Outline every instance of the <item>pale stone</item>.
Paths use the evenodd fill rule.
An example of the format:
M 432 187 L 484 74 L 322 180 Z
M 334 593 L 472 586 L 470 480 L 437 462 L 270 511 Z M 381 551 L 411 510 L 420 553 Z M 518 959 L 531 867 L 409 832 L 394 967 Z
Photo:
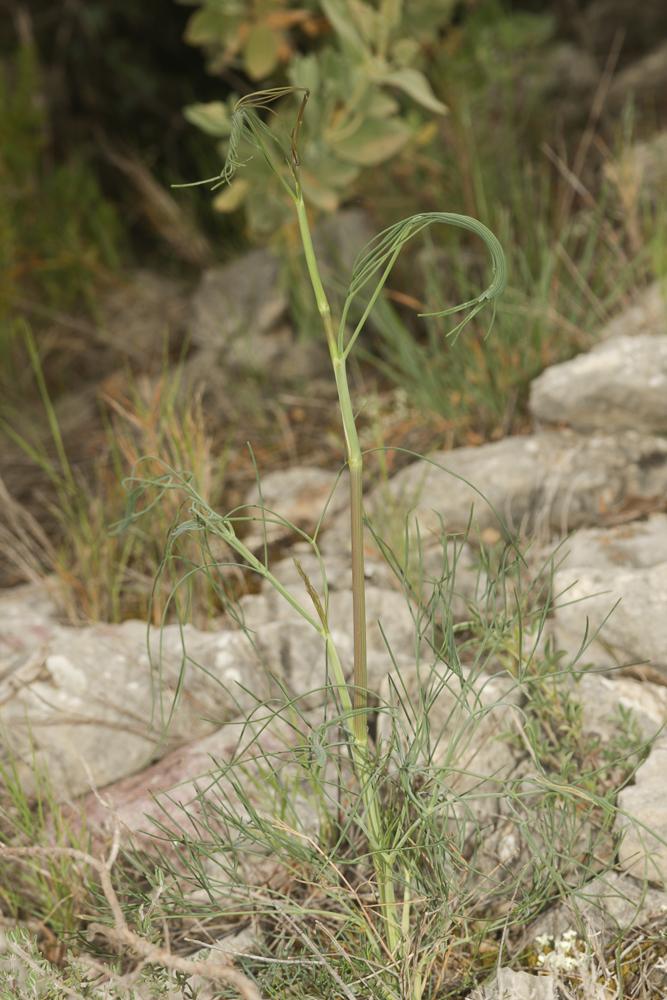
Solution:
M 631 929 L 667 912 L 667 894 L 648 885 L 644 880 L 636 879 L 624 872 L 610 871 L 596 877 L 568 894 L 566 898 L 541 915 L 526 930 L 523 944 L 528 945 L 544 934 L 557 939 L 570 928 L 575 928 L 583 939 L 591 940 L 595 936 L 606 942 L 627 932 Z
M 202 633 L 190 626 L 167 626 L 148 635 L 145 623 L 129 621 L 119 625 L 99 625 L 78 629 L 61 627 L 42 644 L 15 661 L 2 680 L 0 691 L 0 720 L 12 753 L 18 755 L 27 787 L 31 787 L 32 753 L 45 766 L 57 797 L 74 796 L 92 786 L 101 786 L 144 767 L 174 745 L 215 730 L 222 722 L 255 705 L 257 699 L 248 693 L 249 686 L 258 699 L 270 696 L 270 682 L 243 633 Z
M 667 798 L 665 780 L 667 772 L 667 739 L 661 738 L 652 748 L 647 759 L 637 770 L 634 783 L 621 791 L 618 802 L 620 811 L 617 820 L 617 829 L 622 835 L 619 847 L 619 861 L 624 870 L 635 877 L 667 887 Z
M 218 349 L 229 347 L 249 334 L 256 336 L 269 330 L 283 314 L 287 306 L 286 292 L 279 286 L 279 259 L 267 250 L 253 251 L 230 263 L 205 271 L 192 300 L 191 336 L 194 346 Z
M 606 669 L 645 665 L 667 677 L 667 561 L 654 566 L 640 569 L 591 569 L 583 567 L 568 566 L 554 575 L 554 588 L 556 599 L 554 630 L 557 646 L 584 665 Z
M 442 537 L 443 533 L 476 536 L 490 527 L 505 533 L 530 532 L 564 533 L 576 527 L 595 523 L 601 516 L 622 509 L 630 497 L 637 502 L 661 497 L 667 489 L 667 440 L 630 431 L 612 435 L 580 436 L 568 430 L 508 438 L 476 448 L 461 448 L 434 454 L 407 467 L 369 497 L 366 507 L 381 536 L 388 501 L 417 521 L 425 547 Z
M 600 340 L 605 340 L 624 336 L 651 335 L 667 335 L 667 299 L 664 288 L 660 283 L 656 282 L 640 293 L 634 302 L 615 316 L 599 330 L 597 335 Z
M 500 968 L 490 983 L 473 991 L 470 995 L 470 1000 L 557 1000 L 556 981 L 551 975 L 538 976 L 522 972 L 515 972 L 508 968 Z
M 536 421 L 547 424 L 565 424 L 580 432 L 627 430 L 643 431 L 650 434 L 667 434 L 667 336 L 634 335 L 606 340 L 590 351 L 561 364 L 551 366 L 532 382 L 530 392 L 530 410 Z
M 654 739 L 667 723 L 667 688 L 647 681 L 640 681 L 627 677 L 605 676 L 592 672 L 585 672 L 578 679 L 574 688 L 574 695 L 582 704 L 582 725 L 584 732 L 599 736 L 605 744 L 619 734 L 621 726 L 620 711 L 628 712 L 637 728 L 638 737 L 644 742 Z
M 563 571 L 569 566 L 614 571 L 620 568 L 642 569 L 652 567 L 667 561 L 667 514 L 655 513 L 643 520 L 636 520 L 629 523 L 607 528 L 589 528 L 576 531 L 561 543 L 555 555 L 555 564 Z
M 347 474 L 314 467 L 296 465 L 261 476 L 259 484 L 252 487 L 246 496 L 243 515 L 253 519 L 244 541 L 251 549 L 259 549 L 264 543 L 271 544 L 288 539 L 299 541 L 298 529 L 312 534 L 322 519 L 323 526 L 342 510 L 347 510 L 349 505 L 349 490 Z

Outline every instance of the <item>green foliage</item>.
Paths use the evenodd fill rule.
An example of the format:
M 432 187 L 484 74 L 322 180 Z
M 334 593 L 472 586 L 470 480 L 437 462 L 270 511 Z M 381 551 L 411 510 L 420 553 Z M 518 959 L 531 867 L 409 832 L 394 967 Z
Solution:
M 182 475 L 176 470 L 189 469 L 187 476 L 214 502 L 221 497 L 225 462 L 215 455 L 206 427 L 200 397 L 197 392 L 186 397 L 181 383 L 182 369 L 166 372 L 152 384 L 128 375 L 127 395 L 107 399 L 104 414 L 107 431 L 105 445 L 85 477 L 70 462 L 62 438 L 58 418 L 47 389 L 38 349 L 31 331 L 25 327 L 25 341 L 51 437 L 51 448 L 38 444 L 0 418 L 0 427 L 47 476 L 53 488 L 53 499 L 47 506 L 56 526 L 56 539 L 48 539 L 31 517 L 5 495 L 2 516 L 9 529 L 4 539 L 6 558 L 20 569 L 26 564 L 26 555 L 35 572 L 48 571 L 53 595 L 65 617 L 71 621 L 122 621 L 136 616 L 161 621 L 168 611 L 191 615 L 201 625 L 215 612 L 210 591 L 200 576 L 192 576 L 192 588 L 175 600 L 172 592 L 175 582 L 197 557 L 199 550 L 182 543 L 174 546 L 171 565 L 162 570 L 158 583 L 153 579 L 169 530 L 179 513 L 179 503 L 171 507 L 167 498 L 159 505 L 146 505 L 140 527 L 125 524 L 128 499 L 124 480 L 140 464 L 142 472 L 166 477 Z
M 5 346 L 9 336 L 11 309 L 19 307 L 22 297 L 35 296 L 40 305 L 58 309 L 70 307 L 89 298 L 95 280 L 103 270 L 117 264 L 120 241 L 120 226 L 114 209 L 101 193 L 95 174 L 81 152 L 76 152 L 62 162 L 53 165 L 49 133 L 50 129 L 36 55 L 32 47 L 24 46 L 9 63 L 0 69 L 0 345 Z
M 191 18 L 186 36 L 191 43 L 202 46 L 209 55 L 209 66 L 214 73 L 228 67 L 242 70 L 253 80 L 279 85 L 287 83 L 310 92 L 309 116 L 303 123 L 300 145 L 302 163 L 301 182 L 306 199 L 320 210 L 331 211 L 352 194 L 362 169 L 382 165 L 419 138 L 424 119 L 422 112 L 443 114 L 447 109 L 435 95 L 423 71 L 422 39 L 431 38 L 451 20 L 452 2 L 421 6 L 417 20 L 399 0 L 385 0 L 376 6 L 356 0 L 321 0 L 306 7 L 282 0 L 267 4 L 241 4 L 232 0 L 200 0 L 197 11 Z M 225 213 L 244 206 L 251 231 L 269 233 L 283 224 L 287 211 L 282 193 L 259 156 L 248 160 L 246 174 L 217 196 L 214 207 Z M 235 96 L 225 102 L 191 105 L 184 113 L 191 122 L 221 140 L 221 155 L 228 154 Z M 300 44 L 297 30 L 307 37 L 306 27 L 318 36 L 318 46 Z M 246 197 L 257 184 L 263 192 L 262 202 Z M 272 126 L 280 127 L 280 114 Z
M 393 382 L 404 389 L 418 409 L 439 414 L 449 423 L 458 442 L 472 429 L 484 438 L 506 432 L 524 417 L 528 385 L 547 366 L 566 359 L 591 345 L 596 330 L 623 304 L 633 284 L 641 284 L 646 278 L 646 260 L 624 252 L 611 224 L 613 216 L 605 194 L 598 203 L 559 220 L 553 217 L 545 195 L 550 185 L 546 167 L 537 177 L 534 170 L 517 168 L 506 174 L 505 204 L 494 203 L 485 221 L 500 235 L 508 260 L 508 288 L 498 305 L 491 337 L 488 323 L 473 322 L 464 340 L 448 336 L 448 325 L 433 316 L 418 324 L 407 309 L 400 309 L 388 301 L 378 302 L 371 319 L 377 335 L 370 358 Z M 440 241 L 439 246 L 432 242 L 419 257 L 416 269 L 402 278 L 423 312 L 444 296 L 452 299 L 462 288 L 473 287 L 479 264 L 471 254 L 463 261 L 451 243 Z
M 54 843 L 71 848 L 85 848 L 90 844 L 83 815 L 63 810 L 54 795 L 49 778 L 42 761 L 34 757 L 30 761 L 30 789 L 26 783 L 25 761 L 20 764 L 3 744 L 0 755 L 0 847 L 7 844 L 19 847 L 46 847 Z M 87 881 L 74 861 L 67 856 L 25 859 L 15 864 L 2 859 L 3 878 L 0 888 L 0 909 L 2 916 L 12 919 L 48 919 L 51 930 L 63 939 L 75 933 L 79 927 L 82 902 L 87 893 Z
M 607 177 L 609 153 L 591 130 L 581 138 L 577 131 L 589 110 L 584 101 L 574 118 L 569 93 L 554 95 L 552 18 L 543 14 L 504 13 L 491 1 L 470 13 L 455 43 L 437 57 L 432 75 L 451 111 L 444 125 L 445 137 L 424 145 L 406 177 L 395 169 L 373 177 L 363 190 L 388 207 L 405 201 L 407 187 L 413 204 L 462 206 L 498 234 L 507 257 L 508 287 L 496 311 L 492 337 L 487 323 L 473 322 L 464 340 L 449 336 L 449 326 L 433 316 L 419 322 L 414 315 L 477 285 L 481 265 L 473 246 L 461 254 L 459 245 L 435 232 L 426 248 L 394 279 L 394 301 L 378 301 L 371 319 L 378 336 L 369 347 L 367 358 L 406 393 L 417 409 L 443 417 L 455 443 L 475 443 L 525 427 L 528 383 L 547 367 L 590 347 L 599 328 L 632 298 L 633 289 L 660 277 L 664 207 L 639 214 L 633 231 L 631 209 Z M 632 146 L 632 135 L 624 135 L 622 148 Z

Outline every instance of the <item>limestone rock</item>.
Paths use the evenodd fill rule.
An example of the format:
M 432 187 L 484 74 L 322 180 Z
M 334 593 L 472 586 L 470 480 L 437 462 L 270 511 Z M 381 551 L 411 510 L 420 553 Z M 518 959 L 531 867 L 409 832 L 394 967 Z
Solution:
M 295 335 L 288 325 L 279 325 L 287 312 L 288 302 L 285 277 L 281 273 L 282 261 L 268 249 L 257 249 L 231 262 L 205 271 L 192 300 L 191 336 L 193 344 L 202 350 L 195 368 L 199 376 L 206 376 L 206 369 L 222 364 L 227 371 L 236 368 L 253 371 L 270 377 L 309 376 L 330 370 L 324 335 L 297 343 Z M 357 209 L 338 213 L 324 220 L 316 227 L 313 237 L 323 276 L 347 280 L 356 255 L 370 237 L 367 215 Z
M 189 626 L 171 625 L 151 632 L 149 653 L 146 625 L 138 621 L 77 629 L 39 624 L 45 609 L 15 602 L 16 631 L 9 634 L 9 654 L 0 682 L 0 726 L 11 733 L 10 750 L 26 762 L 22 767 L 29 788 L 31 747 L 47 769 L 58 797 L 74 797 L 92 786 L 101 787 L 140 770 L 175 747 L 216 730 L 227 720 L 255 709 L 259 703 L 276 704 L 291 696 L 301 707 L 323 705 L 332 679 L 327 666 L 325 645 L 319 633 L 274 592 L 243 598 L 240 609 L 245 629 L 232 628 L 206 633 Z M 411 611 L 402 593 L 371 587 L 367 588 L 369 685 L 375 691 L 392 664 L 392 655 L 402 661 L 415 655 L 415 627 Z M 329 608 L 331 630 L 348 679 L 352 673 L 352 599 L 349 590 L 331 593 Z M 25 624 L 32 614 L 40 632 L 35 636 Z M 8 615 L 13 606 L 5 599 Z
M 530 393 L 530 409 L 535 419 L 541 423 L 565 424 L 580 432 L 624 430 L 632 429 L 652 434 L 667 434 L 667 336 L 623 336 L 606 340 L 592 350 L 569 361 L 549 367 L 532 383 Z
M 562 571 L 570 566 L 613 571 L 624 568 L 638 569 L 649 568 L 667 561 L 667 514 L 655 513 L 643 520 L 636 520 L 629 523 L 608 528 L 586 528 L 578 530 L 563 542 L 556 554 L 556 563 Z
M 403 469 L 383 489 L 369 496 L 367 507 L 374 522 L 381 526 L 388 498 L 418 521 L 423 544 L 441 538 L 442 532 L 463 534 L 470 528 L 473 536 L 491 529 L 499 538 L 506 528 L 511 532 L 528 531 L 566 532 L 572 528 L 595 523 L 602 515 L 623 509 L 629 498 L 638 501 L 661 497 L 667 488 L 667 439 L 627 431 L 614 435 L 581 436 L 569 431 L 550 431 L 524 437 L 511 437 L 476 448 L 465 447 L 435 454 Z
M 2 680 L 0 691 L 0 724 L 7 735 L 11 752 L 19 757 L 27 786 L 31 786 L 31 753 L 33 748 L 38 762 L 45 765 L 58 798 L 74 796 L 93 786 L 99 787 L 142 768 L 177 744 L 214 730 L 226 720 L 254 707 L 256 698 L 268 698 L 271 684 L 242 632 L 203 633 L 191 627 L 168 626 L 151 634 L 149 647 L 146 624 L 130 620 L 120 625 L 97 625 L 81 629 L 59 628 L 47 641 L 14 660 Z
M 313 234 L 313 242 L 322 274 L 326 284 L 328 278 L 343 283 L 347 286 L 357 255 L 372 238 L 375 233 L 368 215 L 360 209 L 347 209 L 324 217 L 318 222 Z
M 112 832 L 117 822 L 126 835 L 154 834 L 158 831 L 153 820 L 157 820 L 176 831 L 188 811 L 194 817 L 198 812 L 199 794 L 210 792 L 212 798 L 218 798 L 222 783 L 225 789 L 224 797 L 229 804 L 232 800 L 238 805 L 238 796 L 226 774 L 230 767 L 237 764 L 237 776 L 242 777 L 244 790 L 255 805 L 266 810 L 270 807 L 269 789 L 264 789 L 261 780 L 263 769 L 277 766 L 280 756 L 307 740 L 298 727 L 269 708 L 260 707 L 246 716 L 233 719 L 215 731 L 172 750 L 148 768 L 110 784 L 100 792 L 88 794 L 85 800 L 85 815 L 92 830 Z
M 325 517 L 324 524 L 339 512 L 348 508 L 348 482 L 347 475 L 324 469 L 297 465 L 284 470 L 277 470 L 261 477 L 259 485 L 253 485 L 245 500 L 248 509 L 245 513 L 254 520 L 244 541 L 250 548 L 255 549 L 262 546 L 265 539 L 268 544 L 287 539 L 297 540 L 298 536 L 292 526 L 310 533 L 314 532 L 321 518 Z
M 121 282 L 102 296 L 99 306 L 99 337 L 115 354 L 137 358 L 143 362 L 152 357 L 161 358 L 166 344 L 177 342 L 176 338 L 182 337 L 187 325 L 188 301 L 189 296 L 183 283 L 155 272 L 141 269 L 124 276 Z
M 271 565 L 271 573 L 306 605 L 311 603 L 302 577 L 296 565 L 296 561 L 322 598 L 325 590 L 323 572 L 326 579 L 326 586 L 329 591 L 340 591 L 349 590 L 351 586 L 351 568 L 350 555 L 342 539 L 340 548 L 328 544 L 328 534 L 325 529 L 321 544 L 322 553 L 319 559 L 309 543 L 298 543 L 290 547 L 288 555 Z M 365 561 L 365 577 L 367 585 L 386 590 L 396 590 L 400 586 L 397 578 L 389 564 L 375 553 L 370 555 L 367 551 Z M 271 587 L 267 584 L 263 589 L 266 593 Z
M 230 263 L 205 271 L 193 297 L 191 332 L 193 344 L 198 347 L 212 348 L 220 352 L 241 339 L 260 335 L 270 329 L 284 313 L 287 305 L 287 298 L 279 283 L 279 260 L 267 250 L 256 250 Z
M 628 336 L 660 335 L 667 334 L 667 300 L 662 286 L 657 282 L 640 293 L 636 300 L 619 314 L 611 319 L 598 333 L 598 338 L 604 340 Z
M 623 872 L 610 871 L 596 877 L 579 888 L 540 916 L 526 931 L 524 942 L 528 943 L 543 935 L 557 938 L 570 928 L 575 927 L 584 939 L 590 940 L 594 934 L 607 941 L 664 913 L 667 906 L 667 893 L 662 892 Z
M 575 695 L 582 705 L 582 726 L 585 733 L 599 736 L 603 743 L 608 743 L 620 731 L 620 711 L 629 712 L 636 726 L 640 740 L 647 741 L 653 739 L 667 723 L 667 687 L 627 677 L 612 676 L 608 677 L 592 672 L 585 672 L 578 678 L 575 689 Z
M 619 807 L 625 815 L 619 814 L 616 827 L 622 834 L 619 850 L 619 861 L 624 870 L 635 877 L 667 887 L 667 796 L 665 792 L 665 776 L 667 769 L 667 739 L 661 738 L 652 748 L 646 761 L 640 766 L 635 775 L 635 783 L 622 790 L 619 796 Z
M 485 592 L 486 576 L 472 547 L 460 538 L 450 538 L 433 535 L 424 539 L 411 537 L 407 551 L 405 545 L 405 528 L 402 520 L 398 532 L 395 525 L 388 526 L 382 514 L 373 519 L 373 531 L 377 537 L 367 530 L 365 534 L 366 577 L 372 584 L 393 590 L 404 584 L 412 588 L 424 605 L 431 604 L 437 616 L 442 617 L 442 609 L 445 604 L 455 621 L 468 617 L 470 603 Z M 346 580 L 345 585 L 349 587 L 351 547 L 347 514 L 333 518 L 332 526 L 323 532 L 319 546 L 329 579 L 329 566 L 335 567 L 336 581 Z M 313 565 L 316 576 L 319 570 Z
M 318 633 L 272 589 L 259 594 L 241 598 L 240 609 L 244 626 L 253 632 L 255 644 L 267 669 L 283 678 L 290 691 L 304 705 L 323 704 L 325 685 L 333 683 L 327 667 L 323 642 Z M 368 661 L 369 688 L 375 691 L 392 665 L 392 656 L 402 661 L 414 658 L 416 641 L 413 614 L 405 596 L 400 592 L 368 586 L 366 590 Z M 347 678 L 351 679 L 353 666 L 352 617 L 352 593 L 348 590 L 330 592 L 327 613 L 331 632 Z M 316 618 L 314 609 L 308 598 L 305 609 Z
M 13 660 L 18 661 L 43 646 L 56 634 L 60 627 L 57 617 L 57 607 L 49 592 L 48 586 L 40 584 L 25 584 L 0 592 L 0 683 L 11 673 Z
M 322 780 L 337 788 L 335 754 L 330 752 L 313 782 L 312 773 L 319 765 L 312 754 L 324 750 L 324 741 L 338 741 L 338 728 L 322 726 L 322 714 L 296 714 L 292 708 L 276 713 L 263 705 L 254 710 L 230 722 L 213 733 L 173 751 L 149 768 L 86 797 L 83 802 L 88 830 L 97 838 L 119 828 L 123 841 L 146 854 L 164 852 L 183 875 L 183 888 L 191 901 L 210 905 L 211 895 L 220 899 L 219 919 L 231 908 L 230 923 L 235 926 L 239 916 L 233 901 L 239 885 L 280 888 L 292 882 L 293 874 L 288 853 L 274 850 L 258 836 L 258 817 L 283 824 L 297 836 L 318 837 L 319 831 Z M 205 845 L 201 855 L 187 847 L 188 836 L 197 841 L 203 834 Z M 206 889 L 197 883 L 198 858 L 205 873 Z M 346 760 L 340 762 L 340 773 L 346 783 L 351 780 Z
M 577 655 L 586 634 L 589 640 L 581 662 L 603 668 L 644 663 L 654 670 L 667 675 L 667 617 L 664 612 L 667 595 L 667 516 L 657 514 L 644 521 L 605 530 L 592 529 L 575 533 L 564 545 L 564 557 L 554 577 L 554 590 L 558 601 L 553 622 L 557 647 L 573 655 Z
M 508 968 L 500 968 L 490 983 L 474 991 L 470 996 L 470 1000 L 557 1000 L 556 981 L 551 975 L 538 976 L 522 972 L 515 972 Z
M 601 668 L 646 664 L 650 668 L 667 677 L 667 620 L 665 613 L 667 598 L 667 562 L 647 569 L 620 569 L 613 571 L 573 567 L 554 575 L 554 584 L 558 602 L 554 628 L 558 647 L 574 655 L 578 653 L 586 635 L 586 646 L 581 655 L 581 662 Z

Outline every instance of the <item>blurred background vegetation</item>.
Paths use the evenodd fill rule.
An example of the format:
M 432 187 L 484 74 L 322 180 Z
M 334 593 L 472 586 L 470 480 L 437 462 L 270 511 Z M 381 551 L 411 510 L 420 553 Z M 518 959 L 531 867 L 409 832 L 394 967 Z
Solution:
M 294 336 L 307 339 L 312 305 L 299 284 L 294 225 L 284 201 L 258 158 L 228 187 L 211 194 L 206 186 L 174 191 L 170 185 L 215 176 L 223 161 L 232 101 L 251 90 L 293 83 L 312 91 L 301 144 L 304 188 L 316 218 L 351 207 L 365 211 L 372 231 L 413 212 L 436 209 L 474 214 L 498 233 L 509 257 L 510 285 L 490 339 L 482 326 L 451 342 L 441 321 L 416 321 L 419 309 L 459 299 L 484 276 L 479 247 L 444 236 L 402 262 L 387 299 L 377 310 L 357 375 L 371 445 L 381 440 L 423 448 L 488 440 L 525 427 L 524 402 L 528 383 L 543 367 L 588 345 L 606 319 L 667 270 L 664 198 L 643 156 L 667 125 L 667 4 L 649 0 L 631 10 L 623 0 L 146 0 L 0 0 L 0 424 L 3 434 L 0 480 L 5 511 L 3 583 L 54 570 L 67 584 L 69 618 L 117 618 L 146 613 L 152 575 L 166 528 L 163 520 L 130 538 L 107 531 L 123 514 L 125 495 L 120 482 L 141 453 L 192 468 L 216 501 L 244 490 L 254 466 L 242 443 L 251 438 L 264 469 L 295 460 L 324 464 L 338 461 L 340 441 L 334 419 L 317 414 L 329 436 L 313 435 L 308 405 L 313 373 L 296 371 L 280 390 L 254 372 L 232 386 L 205 371 L 198 382 L 187 377 L 193 353 L 191 294 L 203 274 L 260 246 L 279 250 Z M 261 180 L 262 200 L 249 199 L 250 181 Z

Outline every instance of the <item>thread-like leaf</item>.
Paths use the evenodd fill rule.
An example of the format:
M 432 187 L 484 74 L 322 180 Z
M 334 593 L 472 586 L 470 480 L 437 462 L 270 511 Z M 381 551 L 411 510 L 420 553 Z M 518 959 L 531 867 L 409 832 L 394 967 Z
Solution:
M 357 257 L 341 317 L 338 339 L 339 349 L 347 355 L 360 333 L 381 292 L 402 249 L 412 238 L 433 224 L 445 224 L 468 230 L 483 240 L 489 252 L 492 268 L 492 279 L 489 285 L 475 297 L 457 305 L 434 312 L 419 314 L 425 316 L 446 316 L 469 309 L 469 314 L 456 330 L 468 322 L 489 302 L 495 301 L 506 287 L 506 263 L 501 244 L 496 237 L 485 225 L 470 217 L 453 213 L 433 212 L 414 215 L 391 226 L 372 239 Z M 362 316 L 348 341 L 344 345 L 345 329 L 350 310 L 356 298 L 371 280 L 379 274 L 378 281 L 366 304 Z
M 232 181 L 238 170 L 249 161 L 242 158 L 241 150 L 244 143 L 261 152 L 269 166 L 294 198 L 297 192 L 284 179 L 281 167 L 287 166 L 296 183 L 295 170 L 299 163 L 297 151 L 298 135 L 309 93 L 305 88 L 289 86 L 268 89 L 243 96 L 235 104 L 231 118 L 227 153 L 220 175 L 193 183 L 172 185 L 179 188 L 210 184 L 212 192 Z M 301 94 L 302 100 L 291 135 L 291 146 L 287 149 L 260 116 L 259 110 L 273 111 L 272 107 L 278 100 L 293 94 Z

